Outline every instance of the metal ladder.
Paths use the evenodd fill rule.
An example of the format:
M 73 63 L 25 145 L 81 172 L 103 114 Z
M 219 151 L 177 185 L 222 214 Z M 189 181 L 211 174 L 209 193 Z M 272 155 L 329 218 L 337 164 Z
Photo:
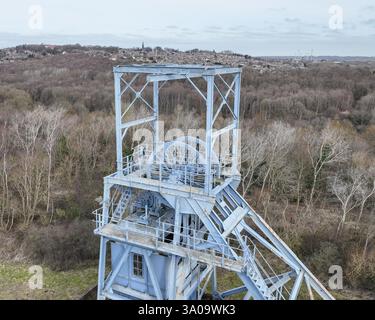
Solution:
M 249 277 L 253 283 L 258 289 L 261 293 L 264 299 L 267 300 L 274 300 L 277 298 L 270 292 L 269 288 L 253 260 L 248 262 L 246 268 L 246 272 Z
M 129 204 L 131 197 L 131 189 L 129 188 L 122 188 L 118 190 L 122 193 L 121 194 L 120 199 L 116 208 L 112 213 L 111 222 L 116 224 L 120 222 L 126 209 Z

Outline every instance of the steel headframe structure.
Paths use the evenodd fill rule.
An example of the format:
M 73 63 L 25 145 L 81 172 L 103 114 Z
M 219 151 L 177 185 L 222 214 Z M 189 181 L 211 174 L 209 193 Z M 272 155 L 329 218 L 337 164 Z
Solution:
M 100 251 L 98 285 L 98 299 L 202 299 L 209 290 L 214 299 L 224 299 L 231 296 L 237 298 L 266 300 L 308 298 L 334 299 L 333 297 L 292 251 L 251 207 L 236 190 L 241 179 L 238 168 L 241 69 L 221 66 L 179 65 L 130 65 L 114 67 L 117 153 L 117 172 L 104 178 L 104 194 L 101 208 L 95 211 L 96 221 L 96 234 L 100 236 Z M 173 80 L 186 80 L 202 99 L 206 107 L 206 128 L 205 139 L 186 137 L 164 142 L 159 136 L 159 92 L 166 83 Z M 124 155 L 124 139 L 130 129 L 147 124 L 152 127 L 153 141 L 151 146 L 137 148 L 131 155 Z M 215 141 L 223 134 L 231 135 L 230 157 L 223 159 L 214 152 Z M 219 291 L 217 283 L 218 269 L 237 274 L 237 284 Z M 214 124 L 224 109 L 231 120 L 224 128 L 213 131 Z M 141 105 L 151 114 L 144 116 L 137 108 Z M 111 266 L 106 267 L 108 249 L 111 253 Z M 146 87 L 152 92 L 152 102 L 146 98 Z M 136 117 L 131 119 L 126 116 L 133 110 Z M 134 98 L 124 103 L 125 94 Z M 199 88 L 197 78 L 204 84 L 204 89 Z

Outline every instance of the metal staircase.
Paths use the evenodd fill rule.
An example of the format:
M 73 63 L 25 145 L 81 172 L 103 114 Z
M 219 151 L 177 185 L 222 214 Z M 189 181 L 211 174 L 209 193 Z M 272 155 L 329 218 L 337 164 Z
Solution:
M 259 270 L 259 269 L 253 261 L 249 261 L 246 268 L 246 275 L 250 278 L 254 285 L 258 290 L 262 299 L 267 300 L 275 300 L 275 296 L 271 293 L 267 284 L 263 278 Z
M 235 191 L 230 187 L 229 191 L 224 188 L 223 192 L 216 202 L 216 207 L 218 210 L 219 214 L 214 210 L 212 210 L 209 217 L 204 216 L 202 222 L 205 224 L 206 228 L 217 230 L 216 238 L 211 232 L 211 237 L 220 241 L 221 249 L 223 244 L 229 249 L 224 254 L 227 252 L 228 257 L 240 261 L 246 260 L 245 272 L 240 274 L 240 276 L 244 282 L 248 284 L 250 290 L 257 292 L 255 299 L 275 300 L 275 296 L 270 292 L 269 288 L 262 275 L 256 263 L 254 255 L 243 240 L 241 233 L 243 229 L 241 223 L 249 211 L 247 208 L 243 208 L 240 204 L 236 204 L 232 198 L 229 199 L 231 190 Z M 240 256 L 235 253 L 226 239 L 231 234 L 233 234 L 240 245 L 244 256 Z M 269 281 L 269 285 L 272 287 L 273 283 Z M 190 200 L 190 204 L 192 205 L 192 201 Z
M 293 252 L 276 234 L 232 186 L 229 185 L 223 189 L 216 202 L 215 208 L 219 210 L 212 212 L 218 218 L 217 211 L 223 216 L 225 220 L 220 220 L 224 231 L 223 235 L 229 235 L 229 231 L 237 239 L 242 249 L 247 256 L 246 273 L 238 276 L 242 279 L 246 286 L 247 280 L 251 281 L 255 288 L 259 291 L 261 299 L 269 300 L 285 298 L 282 293 L 283 287 L 291 278 L 291 274 L 296 277 L 296 282 L 291 292 L 287 291 L 289 295 L 287 299 L 296 299 L 304 278 L 309 288 L 312 287 L 325 299 L 334 299 L 331 295 L 319 281 L 315 277 L 311 272 L 298 258 Z M 274 276 L 266 278 L 266 272 L 262 265 L 256 257 L 255 252 L 260 252 L 255 243 L 251 240 L 253 251 L 250 250 L 247 244 L 243 239 L 245 237 L 256 240 L 258 245 L 266 249 L 282 260 L 285 265 L 289 267 L 289 272 L 282 275 L 277 275 L 269 265 L 266 259 L 262 256 L 267 265 L 271 268 Z M 249 218 L 256 228 L 249 226 L 244 218 Z M 246 298 L 251 297 L 248 294 Z
M 123 187 L 119 187 L 117 191 L 122 193 L 121 194 L 121 195 L 118 203 L 115 210 L 113 211 L 111 219 L 111 223 L 115 223 L 115 224 L 119 223 L 122 219 L 126 209 L 131 199 L 131 194 L 132 196 L 131 189 L 129 188 Z
M 219 216 L 213 209 L 209 215 L 199 202 L 189 198 L 188 202 L 198 215 L 205 227 L 211 231 L 209 237 L 212 242 L 208 245 L 214 249 L 231 259 L 241 262 L 245 264 L 244 272 L 238 274 L 247 285 L 249 290 L 257 292 L 255 298 L 260 299 L 273 300 L 275 299 L 274 295 L 270 292 L 269 288 L 262 275 L 255 261 L 254 256 L 242 238 L 241 233 L 242 228 L 240 225 L 248 211 L 240 206 L 232 208 L 225 202 L 224 197 L 216 202 L 216 206 L 223 213 Z M 232 247 L 227 238 L 231 234 L 233 234 L 241 247 L 242 255 L 238 255 Z M 202 249 L 208 249 L 207 243 L 199 248 Z M 269 285 L 272 287 L 273 283 L 269 281 Z M 218 245 L 216 248 L 214 244 L 215 241 Z
M 310 292 L 312 287 L 322 297 L 326 299 L 334 299 L 331 295 L 292 251 L 276 234 L 232 186 L 228 185 L 217 195 L 214 208 L 209 212 L 202 201 L 191 199 L 186 200 L 199 217 L 205 228 L 210 231 L 208 236 L 209 242 L 196 246 L 196 250 L 215 250 L 228 259 L 236 261 L 244 265 L 242 272 L 236 272 L 244 284 L 244 289 L 247 293 L 244 299 L 272 300 L 281 299 L 296 299 L 304 279 Z M 278 264 L 284 266 L 285 272 L 279 275 L 270 264 L 265 256 L 266 252 L 274 257 L 270 260 L 279 260 Z M 285 286 L 293 278 L 297 279 L 289 290 Z M 240 249 L 240 253 L 233 248 L 233 239 Z

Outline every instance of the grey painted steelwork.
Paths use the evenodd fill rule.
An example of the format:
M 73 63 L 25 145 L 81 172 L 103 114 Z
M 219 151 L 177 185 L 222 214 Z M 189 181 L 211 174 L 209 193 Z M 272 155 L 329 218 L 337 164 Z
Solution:
M 301 298 L 301 291 L 307 292 L 310 298 L 334 299 L 331 295 L 292 251 L 236 191 L 240 180 L 238 165 L 241 69 L 216 66 L 176 65 L 133 65 L 114 67 L 115 89 L 117 172 L 104 178 L 104 189 L 102 207 L 94 212 L 96 224 L 95 233 L 101 238 L 98 283 L 98 299 L 203 299 L 209 285 L 214 299 L 223 299 L 234 296 L 246 299 L 272 300 Z M 203 141 L 193 137 L 184 137 L 166 142 L 160 137 L 159 118 L 159 93 L 167 81 L 185 80 L 200 97 L 206 108 L 206 133 Z M 141 145 L 129 155 L 125 156 L 123 144 L 130 129 L 149 124 L 153 133 L 152 145 Z M 238 285 L 220 292 L 217 284 L 217 267 L 238 275 Z M 230 159 L 224 159 L 214 151 L 215 141 L 227 133 L 232 142 L 229 148 Z M 230 123 L 218 128 L 217 121 L 225 109 Z M 132 110 L 136 116 L 139 105 L 143 106 L 150 114 L 129 118 Z M 147 100 L 145 92 L 149 86 L 152 93 L 152 101 Z M 105 266 L 109 249 L 111 253 L 111 266 Z M 133 99 L 124 103 L 124 94 L 133 94 Z M 193 80 L 204 78 L 205 89 Z

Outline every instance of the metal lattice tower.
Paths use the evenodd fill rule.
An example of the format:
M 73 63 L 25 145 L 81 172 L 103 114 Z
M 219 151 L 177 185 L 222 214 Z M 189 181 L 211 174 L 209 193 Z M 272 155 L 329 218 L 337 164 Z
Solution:
M 311 298 L 334 299 L 331 295 L 291 250 L 250 206 L 236 190 L 241 178 L 239 172 L 239 132 L 241 69 L 220 66 L 180 65 L 132 65 L 114 67 L 115 88 L 117 172 L 104 178 L 104 194 L 101 208 L 94 212 L 96 217 L 96 234 L 100 236 L 100 251 L 98 285 L 98 299 L 201 299 L 208 290 L 216 300 L 235 295 L 244 299 L 274 300 L 279 299 L 298 299 L 301 291 Z M 168 82 L 186 80 L 205 105 L 205 136 L 201 138 L 187 136 L 165 141 L 159 133 L 159 93 Z M 125 140 L 127 134 L 140 126 L 150 126 L 152 130 L 152 145 L 140 145 L 129 153 Z M 237 275 L 241 285 L 219 291 L 217 285 L 218 269 L 224 269 Z M 230 143 L 225 157 L 215 149 L 216 141 L 228 134 Z M 111 266 L 106 266 L 108 250 L 111 254 Z M 226 124 L 218 120 L 223 112 Z M 106 276 L 108 268 L 111 272 Z

